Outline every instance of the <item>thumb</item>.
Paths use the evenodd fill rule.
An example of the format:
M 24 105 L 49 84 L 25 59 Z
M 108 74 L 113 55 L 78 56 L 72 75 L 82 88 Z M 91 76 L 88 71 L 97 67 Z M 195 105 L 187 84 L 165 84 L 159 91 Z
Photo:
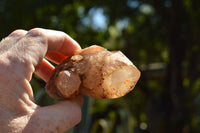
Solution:
M 61 133 L 66 131 L 70 129 L 80 122 L 81 118 L 81 107 L 83 103 L 83 99 L 80 95 L 80 97 L 74 98 L 75 99 L 61 101 L 56 104 L 44 107 L 38 107 L 34 113 L 32 115 L 26 127 L 23 131 L 24 132 L 30 132 L 28 133 L 36 132 L 45 133 L 49 132 L 56 133 Z

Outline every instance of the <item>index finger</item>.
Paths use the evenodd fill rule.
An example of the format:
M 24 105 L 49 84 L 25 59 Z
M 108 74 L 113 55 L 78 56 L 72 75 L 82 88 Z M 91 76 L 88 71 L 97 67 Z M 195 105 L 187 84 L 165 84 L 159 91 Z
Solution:
M 66 33 L 59 31 L 48 30 L 48 32 L 46 32 L 46 36 L 48 40 L 48 52 L 57 52 L 65 56 L 69 56 L 70 55 L 75 51 L 79 49 L 80 49 L 80 48 L 79 44 L 68 35 Z
M 68 35 L 65 33 L 61 31 L 50 30 L 48 29 L 36 28 L 29 31 L 28 34 L 31 34 L 31 36 L 42 36 L 46 38 L 47 39 L 48 47 L 47 51 L 48 57 L 49 59 L 55 62 L 60 62 L 60 58 L 64 58 L 63 57 L 72 55 L 76 50 L 81 49 L 80 45 L 73 39 Z M 60 56 L 54 57 L 55 53 L 62 56 Z
M 35 73 L 45 81 L 47 82 L 49 79 L 53 70 L 54 69 L 52 65 L 42 58 L 46 57 L 45 56 L 52 61 L 56 63 L 59 63 L 68 56 L 69 56 L 75 52 L 76 50 L 80 49 L 80 47 L 78 43 L 65 33 L 60 31 L 49 30 L 40 28 L 36 28 L 31 30 L 29 30 L 24 39 L 22 44 L 28 44 L 32 47 L 28 47 L 31 48 L 28 55 L 31 55 L 33 61 L 32 62 L 34 66 L 35 67 L 36 67 Z M 27 49 L 26 52 L 28 52 Z

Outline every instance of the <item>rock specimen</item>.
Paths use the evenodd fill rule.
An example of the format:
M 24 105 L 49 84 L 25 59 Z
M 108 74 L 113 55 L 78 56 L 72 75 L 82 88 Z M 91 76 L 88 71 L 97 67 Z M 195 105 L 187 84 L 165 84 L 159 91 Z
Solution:
M 118 98 L 125 95 L 132 90 L 135 86 L 140 76 L 140 72 L 126 56 L 122 52 L 118 51 L 111 52 L 104 48 L 99 46 L 94 45 L 87 48 L 78 51 L 73 55 L 65 60 L 60 64 L 56 66 L 55 70 L 54 70 L 50 79 L 46 86 L 46 90 L 49 95 L 55 98 L 63 99 L 66 98 L 71 98 L 76 96 L 80 94 L 83 95 L 96 98 L 105 99 Z

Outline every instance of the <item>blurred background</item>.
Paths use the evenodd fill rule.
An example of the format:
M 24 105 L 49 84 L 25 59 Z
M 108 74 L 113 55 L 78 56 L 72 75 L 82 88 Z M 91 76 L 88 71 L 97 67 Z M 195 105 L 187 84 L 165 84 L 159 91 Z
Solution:
M 88 1 L 79 0 L 0 0 L 0 37 L 3 38 L 16 29 L 23 29 L 28 30 L 35 27 L 39 27 L 64 31 L 73 38 L 84 48 L 94 44 L 103 46 L 110 50 L 121 50 L 142 72 L 141 78 L 133 91 L 122 98 L 110 100 L 101 100 L 85 97 L 85 103 L 83 107 L 83 115 L 82 122 L 66 133 L 200 133 L 200 0 L 101 0 L 86 0 Z M 51 99 L 45 92 L 44 87 L 46 83 L 34 75 L 31 81 L 34 91 L 36 103 L 42 106 L 53 104 L 57 102 L 55 99 Z

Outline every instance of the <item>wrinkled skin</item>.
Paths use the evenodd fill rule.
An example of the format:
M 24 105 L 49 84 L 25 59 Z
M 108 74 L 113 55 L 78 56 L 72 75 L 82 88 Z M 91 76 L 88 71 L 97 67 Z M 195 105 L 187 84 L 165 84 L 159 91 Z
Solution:
M 29 31 L 17 30 L 12 33 L 7 37 L 1 41 L 0 46 L 0 132 L 5 133 L 49 133 L 47 132 L 56 133 L 61 133 L 71 128 L 80 122 L 81 116 L 81 107 L 83 102 L 82 97 L 79 96 L 75 98 L 61 101 L 54 105 L 44 107 L 40 107 L 34 103 L 34 101 L 32 89 L 29 83 L 34 72 L 46 82 L 49 80 L 51 73 L 54 69 L 54 68 L 44 57 L 58 64 L 67 56 L 70 56 L 76 50 L 80 49 L 80 46 L 71 38 L 66 34 L 62 32 L 37 28 L 36 28 Z

